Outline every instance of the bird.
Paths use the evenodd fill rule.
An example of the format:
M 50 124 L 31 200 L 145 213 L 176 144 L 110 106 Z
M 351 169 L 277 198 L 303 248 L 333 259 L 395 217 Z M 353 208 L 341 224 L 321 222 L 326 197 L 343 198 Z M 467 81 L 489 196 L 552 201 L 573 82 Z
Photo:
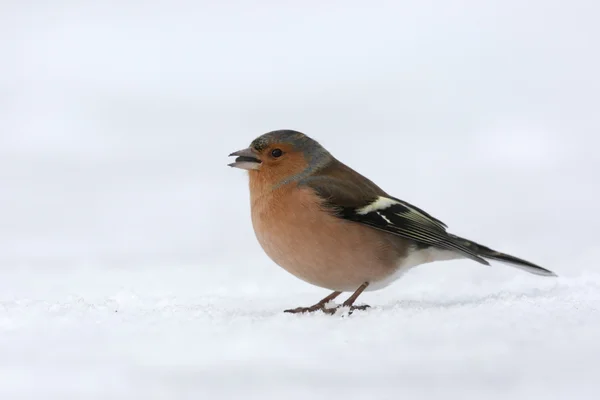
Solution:
M 390 195 L 370 180 L 337 159 L 317 141 L 299 131 L 284 129 L 264 133 L 252 141 L 249 147 L 229 154 L 236 159 L 228 166 L 248 171 L 252 227 L 259 244 L 270 259 L 296 277 L 310 284 L 333 291 L 314 305 L 283 310 L 288 313 L 310 313 L 320 311 L 330 315 L 345 307 L 348 312 L 368 309 L 369 305 L 354 305 L 362 291 L 382 290 L 414 267 L 432 262 L 459 259 L 469 259 L 484 265 L 490 265 L 489 260 L 502 262 L 533 274 L 544 276 L 558 276 L 553 272 L 530 262 L 449 233 L 446 224 L 418 207 Z M 341 304 L 331 307 L 331 303 L 343 292 L 353 293 Z

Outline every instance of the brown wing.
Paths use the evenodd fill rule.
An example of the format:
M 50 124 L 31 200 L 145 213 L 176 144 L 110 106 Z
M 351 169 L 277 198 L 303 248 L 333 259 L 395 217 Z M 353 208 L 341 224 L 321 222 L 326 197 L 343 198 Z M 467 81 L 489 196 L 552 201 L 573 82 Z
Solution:
M 366 225 L 413 241 L 422 246 L 432 246 L 458 252 L 466 257 L 486 265 L 490 263 L 478 256 L 475 249 L 470 248 L 454 236 L 447 233 L 445 224 L 417 207 L 388 195 L 374 183 L 338 161 L 334 164 L 317 174 L 304 179 L 299 183 L 313 189 L 318 196 L 322 198 L 326 207 L 337 217 Z

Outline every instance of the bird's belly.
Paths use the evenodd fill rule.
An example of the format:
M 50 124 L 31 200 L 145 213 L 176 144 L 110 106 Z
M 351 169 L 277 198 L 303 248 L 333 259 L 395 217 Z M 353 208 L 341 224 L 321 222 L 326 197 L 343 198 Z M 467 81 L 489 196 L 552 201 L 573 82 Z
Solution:
M 346 234 L 342 240 L 338 235 L 321 232 L 302 232 L 302 229 L 291 229 L 282 234 L 267 231 L 257 236 L 262 248 L 273 261 L 286 270 L 297 277 L 311 284 L 333 290 L 344 291 L 353 291 L 366 282 L 383 280 L 395 272 L 395 264 L 386 260 L 385 254 L 372 252 L 361 246 L 360 234 L 353 237 Z
M 366 282 L 383 282 L 398 272 L 399 262 L 407 248 L 406 244 L 396 237 L 356 223 L 340 219 L 321 210 L 308 210 L 306 206 L 290 209 L 286 213 L 281 213 L 275 218 L 267 213 L 253 212 L 253 224 L 258 241 L 269 257 L 280 266 L 297 277 L 311 284 L 336 291 L 353 291 Z

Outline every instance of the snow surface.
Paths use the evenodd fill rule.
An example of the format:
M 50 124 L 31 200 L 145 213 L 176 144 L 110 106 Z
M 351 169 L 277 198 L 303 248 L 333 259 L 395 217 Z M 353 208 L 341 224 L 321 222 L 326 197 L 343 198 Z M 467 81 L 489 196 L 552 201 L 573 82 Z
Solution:
M 484 273 L 466 268 L 455 271 L 424 267 L 387 290 L 366 295 L 361 299 L 374 307 L 367 312 L 356 312 L 349 317 L 318 315 L 295 316 L 281 313 L 283 308 L 310 304 L 325 293 L 289 282 L 266 266 L 248 265 L 254 273 L 230 274 L 227 265 L 208 265 L 185 268 L 111 269 L 91 267 L 60 271 L 12 270 L 2 279 L 0 303 L 0 369 L 2 398 L 247 398 L 323 398 L 334 396 L 357 398 L 394 398 L 405 395 L 436 398 L 443 396 L 499 398 L 541 396 L 545 398 L 595 398 L 599 390 L 600 279 L 599 275 L 554 280 L 493 274 L 483 282 Z M 458 280 L 455 275 L 482 277 L 479 283 Z
M 598 2 L 498 1 L 430 2 L 320 2 L 319 7 L 287 2 L 135 2 L 11 1 L 0 5 L 0 353 L 0 399 L 281 399 L 285 398 L 462 399 L 600 399 L 600 246 L 598 242 L 600 183 L 600 113 Z M 312 135 L 337 156 L 394 195 L 421 207 L 448 224 L 451 232 L 535 262 L 560 274 L 559 279 L 537 277 L 497 263 L 488 268 L 466 260 L 421 266 L 387 289 L 363 294 L 358 301 L 372 305 L 369 311 L 340 316 L 282 314 L 284 309 L 313 303 L 329 293 L 294 279 L 267 259 L 256 242 L 251 226 L 245 173 L 227 168 L 227 154 L 244 147 L 258 134 L 280 128 L 294 128 Z

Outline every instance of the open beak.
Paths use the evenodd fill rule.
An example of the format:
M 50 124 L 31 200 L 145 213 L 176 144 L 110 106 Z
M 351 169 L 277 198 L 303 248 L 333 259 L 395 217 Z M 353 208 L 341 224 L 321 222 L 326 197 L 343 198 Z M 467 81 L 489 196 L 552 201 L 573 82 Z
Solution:
M 232 153 L 228 156 L 237 156 L 234 163 L 227 164 L 232 167 L 249 170 L 255 170 L 259 169 L 261 164 L 261 160 L 251 147 L 246 149 L 240 150 Z

